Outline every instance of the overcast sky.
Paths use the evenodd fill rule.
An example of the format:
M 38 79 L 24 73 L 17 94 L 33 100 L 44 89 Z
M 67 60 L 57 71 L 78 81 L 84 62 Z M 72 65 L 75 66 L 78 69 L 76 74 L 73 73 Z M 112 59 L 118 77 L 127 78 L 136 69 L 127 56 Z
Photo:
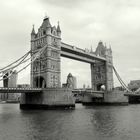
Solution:
M 36 31 L 41 24 L 44 17 L 45 13 L 49 16 L 52 25 L 56 25 L 59 20 L 62 33 L 62 41 L 76 46 L 82 48 L 90 48 L 92 44 L 93 50 L 95 50 L 98 43 L 101 39 L 107 46 L 111 45 L 113 52 L 114 61 L 114 65 L 124 81 L 127 83 L 131 80 L 140 79 L 140 13 L 140 0 L 21 0 L 1 0 L 0 3 L 0 67 L 4 66 L 11 62 L 15 60 L 30 50 L 30 33 L 32 28 L 32 24 L 35 24 Z M 62 72 L 62 82 L 65 82 L 67 74 L 70 72 L 77 77 L 78 85 L 80 88 L 85 83 L 90 85 L 91 78 L 90 73 L 90 65 L 85 63 L 80 62 L 62 58 L 61 68 Z M 29 82 L 29 69 L 27 69 L 17 77 L 19 77 L 18 83 L 25 83 Z M 115 77 L 114 76 L 115 85 L 119 85 Z

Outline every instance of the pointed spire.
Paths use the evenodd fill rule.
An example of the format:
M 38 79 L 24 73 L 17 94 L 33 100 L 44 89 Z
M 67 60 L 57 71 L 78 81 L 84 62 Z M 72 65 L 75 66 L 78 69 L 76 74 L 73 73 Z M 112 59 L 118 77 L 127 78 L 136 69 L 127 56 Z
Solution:
M 31 34 L 34 35 L 35 35 L 34 23 L 33 26 Z
M 58 20 L 57 31 L 57 32 L 61 32 L 60 25 L 59 27 L 59 22 Z
M 44 28 L 51 27 L 50 20 L 49 22 L 49 17 L 46 15 L 43 20 L 42 27 Z
M 100 40 L 98 44 L 103 45 L 103 42 Z
M 100 40 L 98 44 L 98 47 L 103 48 L 104 46 L 102 41 Z
M 112 53 L 112 51 L 111 44 L 110 46 L 109 44 L 109 48 Z
M 44 20 L 49 19 L 49 18 L 45 13 Z

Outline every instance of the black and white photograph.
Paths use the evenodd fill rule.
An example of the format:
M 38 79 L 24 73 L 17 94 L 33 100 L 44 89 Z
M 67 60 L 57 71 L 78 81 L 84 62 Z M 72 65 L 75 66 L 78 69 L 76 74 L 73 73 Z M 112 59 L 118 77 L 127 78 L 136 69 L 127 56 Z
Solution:
M 140 0 L 0 0 L 0 140 L 140 140 Z

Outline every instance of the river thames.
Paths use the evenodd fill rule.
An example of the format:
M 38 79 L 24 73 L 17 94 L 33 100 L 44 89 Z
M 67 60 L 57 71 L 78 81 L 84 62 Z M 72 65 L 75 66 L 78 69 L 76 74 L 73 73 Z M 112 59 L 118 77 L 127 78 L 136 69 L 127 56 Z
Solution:
M 140 140 L 140 105 L 118 106 L 89 106 L 87 107 L 80 104 L 76 104 L 76 110 L 28 110 L 24 111 L 19 109 L 19 104 L 0 104 L 0 140 Z

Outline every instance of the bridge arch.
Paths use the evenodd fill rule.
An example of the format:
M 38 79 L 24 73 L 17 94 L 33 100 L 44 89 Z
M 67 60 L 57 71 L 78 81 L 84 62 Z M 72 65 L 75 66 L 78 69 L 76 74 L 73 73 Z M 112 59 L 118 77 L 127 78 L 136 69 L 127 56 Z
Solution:
M 34 83 L 35 87 L 40 88 L 46 88 L 46 83 L 45 79 L 41 76 L 36 76 L 34 79 L 34 81 L 35 85 Z
M 101 84 L 97 84 L 97 91 L 102 91 L 106 89 L 106 86 L 104 84 L 100 83 Z
M 7 77 L 9 76 L 8 71 L 3 77 L 4 81 L 3 79 L 3 85 L 4 87 L 8 87 L 8 81 L 9 81 Z

